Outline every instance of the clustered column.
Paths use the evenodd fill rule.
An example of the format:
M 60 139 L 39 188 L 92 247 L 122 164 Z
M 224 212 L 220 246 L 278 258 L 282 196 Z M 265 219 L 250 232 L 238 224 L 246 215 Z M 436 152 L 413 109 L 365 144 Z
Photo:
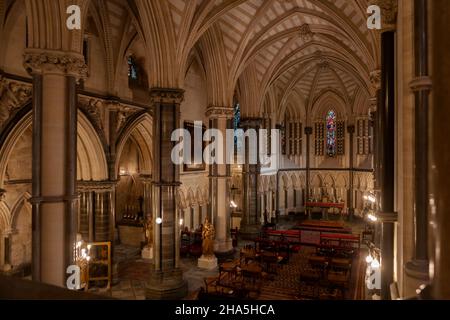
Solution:
M 24 66 L 31 74 L 33 78 L 33 135 L 32 194 L 33 216 L 32 227 L 33 247 L 32 268 L 33 280 L 64 287 L 66 283 L 66 271 L 68 266 L 74 264 L 74 247 L 78 230 L 77 221 L 77 212 L 78 196 L 76 192 L 77 129 L 77 106 L 76 83 L 79 77 L 85 75 L 87 69 L 84 63 L 84 59 L 81 55 L 33 49 L 27 49 L 24 59 Z
M 106 242 L 110 241 L 114 245 L 115 209 L 114 208 L 114 183 L 102 182 L 93 183 L 89 182 L 79 186 L 80 193 L 79 218 L 79 232 L 82 236 L 84 241 L 91 242 Z
M 380 211 L 378 215 L 381 222 L 381 297 L 384 301 L 390 299 L 390 287 L 393 282 L 394 268 L 394 238 L 395 224 L 397 221 L 397 215 L 394 211 L 394 188 L 395 142 L 395 104 L 396 100 L 395 93 L 395 29 L 390 29 L 381 33 L 381 47 L 382 53 L 381 57 L 382 61 L 381 80 L 381 89 L 378 113 L 378 135 L 377 142 L 379 146 L 378 152 L 379 170 L 378 174 L 380 190 Z
M 450 113 L 448 108 L 450 104 L 450 91 L 448 87 L 450 80 L 450 63 L 448 56 L 450 49 L 450 38 L 446 34 L 450 17 L 450 1 L 443 0 L 428 1 L 432 16 L 430 20 L 432 49 L 432 72 L 433 78 L 432 103 L 429 112 L 430 125 L 429 130 L 429 157 L 430 164 L 428 170 L 429 175 L 428 179 L 430 189 L 429 198 L 431 222 L 430 227 L 430 232 L 432 248 L 430 256 L 430 275 L 432 282 L 432 299 L 450 299 L 450 216 L 449 212 L 450 204 L 450 190 L 448 178 L 450 174 L 450 148 L 448 148 L 448 138 L 450 134 Z
M 415 79 L 409 84 L 415 95 L 415 182 L 414 187 L 415 191 L 414 202 L 415 217 L 414 222 L 415 232 L 414 255 L 413 259 L 406 264 L 406 273 L 410 276 L 424 283 L 428 281 L 428 269 L 429 265 L 428 256 L 428 169 L 428 125 L 429 95 L 431 88 L 431 80 L 428 73 L 428 16 L 427 0 L 415 0 L 414 5 L 414 23 Z
M 230 231 L 231 225 L 230 192 L 228 182 L 231 178 L 231 171 L 230 166 L 226 161 L 226 152 L 223 152 L 223 164 L 214 164 L 210 165 L 209 187 L 210 189 L 210 213 L 211 219 L 216 231 L 215 247 L 214 250 L 217 255 L 226 255 L 232 253 L 233 249 Z M 209 107 L 206 114 L 209 119 L 211 129 L 217 129 L 222 133 L 223 139 L 223 146 L 218 147 L 226 147 L 226 130 L 232 128 L 232 121 L 234 113 L 233 108 L 225 107 Z
M 155 88 L 150 91 L 150 96 L 154 111 L 153 136 L 153 153 L 154 157 L 153 168 L 153 183 L 152 188 L 154 235 L 154 260 L 152 266 L 151 273 L 146 293 L 147 299 L 174 299 L 183 298 L 187 293 L 187 283 L 183 278 L 183 274 L 179 266 L 180 234 L 179 211 L 176 206 L 176 192 L 180 185 L 180 168 L 172 162 L 171 155 L 174 144 L 171 140 L 172 133 L 180 127 L 180 105 L 184 97 L 184 91 L 177 89 L 161 89 Z
M 306 186 L 305 199 L 305 203 L 310 201 L 311 196 L 310 191 L 311 190 L 310 185 L 311 182 L 310 177 L 310 170 L 311 164 L 310 166 L 311 148 L 311 136 L 313 132 L 313 128 L 311 127 L 305 127 L 306 143 Z
M 348 205 L 348 209 L 349 219 L 353 221 L 355 211 L 354 206 L 354 140 L 355 126 L 353 125 L 349 125 L 347 129 L 349 134 L 349 146 L 350 144 L 349 153 L 349 191 L 348 198 L 349 202 Z
M 261 168 L 259 156 L 259 141 L 256 147 L 248 144 L 252 142 L 248 139 L 245 140 L 245 163 L 243 167 L 243 213 L 244 215 L 241 224 L 241 234 L 247 238 L 254 238 L 259 234 L 261 225 L 260 220 L 260 210 L 261 204 L 258 200 L 258 182 Z M 258 118 L 241 119 L 241 126 L 245 132 L 250 129 L 256 130 L 257 138 L 259 135 L 259 130 L 262 124 L 262 120 Z M 257 164 L 250 164 L 250 151 L 251 149 L 256 151 Z

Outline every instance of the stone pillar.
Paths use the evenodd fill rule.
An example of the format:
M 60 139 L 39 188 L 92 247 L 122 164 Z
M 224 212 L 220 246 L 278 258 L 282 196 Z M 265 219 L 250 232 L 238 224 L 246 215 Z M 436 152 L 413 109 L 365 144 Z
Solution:
M 88 205 L 89 193 L 87 192 L 82 192 L 80 196 L 79 217 L 79 232 L 81 235 L 84 241 L 89 241 L 90 221 L 90 217 L 88 212 L 89 210 L 89 203 Z
M 155 88 L 150 90 L 150 96 L 154 111 L 153 138 L 153 182 L 152 189 L 154 232 L 154 259 L 151 269 L 151 273 L 146 292 L 147 299 L 176 299 L 183 298 L 187 293 L 187 283 L 183 278 L 183 274 L 178 265 L 180 224 L 177 220 L 176 192 L 180 185 L 179 166 L 172 162 L 171 155 L 174 144 L 171 140 L 172 133 L 180 127 L 180 106 L 184 96 L 184 91 L 177 89 L 163 89 Z M 161 218 L 161 224 L 156 222 Z
M 396 101 L 395 92 L 395 31 L 387 31 L 382 33 L 381 37 L 382 59 L 381 88 L 381 96 L 379 114 L 379 134 L 378 138 L 379 148 L 379 153 L 380 203 L 380 211 L 379 216 L 381 223 L 381 298 L 385 300 L 390 299 L 390 286 L 393 282 L 394 268 L 394 240 L 395 224 L 397 220 L 397 215 L 394 211 L 394 190 L 395 172 L 394 168 L 395 162 L 395 105 Z
M 305 127 L 306 143 L 306 184 L 305 199 L 305 203 L 309 201 L 311 196 L 310 191 L 310 182 L 311 184 L 310 175 L 310 170 L 311 144 L 311 136 L 313 132 L 313 128 L 311 127 Z
M 430 19 L 432 50 L 432 71 L 433 79 L 432 102 L 429 115 L 429 153 L 430 157 L 429 174 L 429 182 L 430 192 L 429 197 L 431 222 L 429 235 L 431 240 L 430 273 L 432 284 L 432 299 L 450 299 L 450 217 L 449 213 L 450 203 L 450 189 L 448 181 L 450 174 L 450 151 L 448 147 L 448 138 L 450 134 L 450 113 L 448 109 L 450 102 L 450 92 L 449 88 L 450 76 L 450 61 L 447 56 L 450 51 L 450 38 L 446 34 L 450 17 L 450 2 L 443 0 L 428 1 L 430 6 L 432 18 Z
M 109 200 L 109 192 L 103 191 L 96 191 L 94 197 L 95 209 L 95 242 L 103 242 L 110 241 L 110 222 L 109 211 L 110 207 Z
M 260 219 L 260 203 L 258 200 L 258 183 L 260 175 L 260 168 L 261 170 L 259 155 L 259 141 L 256 147 L 257 160 L 257 164 L 250 164 L 250 154 L 249 150 L 252 148 L 255 149 L 255 146 L 250 146 L 247 138 L 245 144 L 245 152 L 246 156 L 243 168 L 243 218 L 241 224 L 241 234 L 246 238 L 251 239 L 256 238 L 259 234 L 261 226 Z M 256 130 L 257 136 L 259 138 L 259 130 L 262 124 L 261 119 L 256 118 L 241 119 L 241 126 L 244 130 L 244 132 L 250 129 Z
M 414 5 L 414 24 L 415 74 L 415 79 L 409 84 L 415 95 L 415 173 L 414 171 L 415 182 L 414 186 L 415 192 L 415 212 L 414 226 L 415 232 L 414 255 L 413 260 L 406 263 L 405 272 L 411 277 L 420 281 L 424 284 L 429 280 L 428 241 L 428 130 L 429 95 L 431 88 L 431 80 L 429 76 L 428 57 L 428 14 L 427 1 L 423 0 L 415 0 Z
M 348 207 L 349 219 L 352 220 L 354 219 L 355 210 L 354 205 L 354 140 L 355 126 L 353 125 L 349 125 L 351 126 L 348 126 L 347 130 L 349 134 L 349 147 L 350 145 L 349 152 L 349 185 L 348 202 L 349 200 Z
M 143 208 L 144 218 L 152 218 L 152 183 L 151 176 L 145 176 L 141 175 L 141 180 L 143 184 L 144 190 L 143 199 L 144 197 L 144 203 Z
M 27 49 L 24 58 L 24 66 L 31 74 L 33 78 L 33 147 L 32 184 L 33 225 L 32 229 L 33 239 L 33 280 L 58 286 L 65 287 L 67 276 L 66 271 L 69 265 L 74 265 L 73 249 L 75 245 L 78 228 L 77 223 L 77 211 L 78 196 L 75 189 L 76 181 L 77 137 L 77 105 L 76 84 L 77 78 L 86 74 L 86 69 L 82 55 L 33 49 Z
M 210 209 L 211 222 L 214 226 L 216 233 L 214 248 L 216 255 L 221 256 L 226 256 L 233 253 L 233 249 L 231 236 L 231 225 L 230 190 L 227 182 L 231 179 L 231 169 L 229 164 L 214 164 L 209 167 Z M 209 119 L 211 129 L 217 129 L 222 133 L 223 139 L 223 147 L 226 146 L 226 141 L 227 137 L 226 130 L 232 128 L 232 121 L 234 112 L 233 108 L 225 107 L 209 107 L 206 114 Z M 223 153 L 224 158 L 222 162 L 226 163 L 226 152 Z

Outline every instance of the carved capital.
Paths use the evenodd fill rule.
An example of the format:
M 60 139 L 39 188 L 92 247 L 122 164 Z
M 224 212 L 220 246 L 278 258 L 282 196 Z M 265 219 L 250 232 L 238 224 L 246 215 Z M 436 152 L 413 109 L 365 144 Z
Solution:
M 241 119 L 240 126 L 241 124 L 241 127 L 249 129 L 257 129 L 262 127 L 263 123 L 263 119 L 261 118 L 243 118 L 245 119 Z
M 209 106 L 206 112 L 206 116 L 210 118 L 225 118 L 230 119 L 234 117 L 234 109 L 230 107 L 223 107 Z
M 413 92 L 424 91 L 431 91 L 432 87 L 432 81 L 430 77 L 428 76 L 423 76 L 421 77 L 417 77 L 412 80 L 409 85 L 410 85 L 410 87 Z
M 27 49 L 24 55 L 24 66 L 27 71 L 32 74 L 57 73 L 76 77 L 78 79 L 87 77 L 88 69 L 84 61 L 84 57 L 81 55 L 73 53 L 67 53 L 56 51 L 45 51 L 33 49 Z
M 164 104 L 181 104 L 184 100 L 184 95 L 185 91 L 180 89 L 176 89 L 156 88 L 152 88 L 150 91 L 150 95 L 151 103 L 153 104 L 157 103 Z
M 0 130 L 4 127 L 6 123 L 12 119 L 20 109 L 26 105 L 31 99 L 32 95 L 32 87 L 30 84 L 8 79 L 0 75 Z
M 381 32 L 396 29 L 398 9 L 398 0 L 372 0 L 370 4 L 378 5 L 380 7 L 381 11 L 382 24 L 382 28 Z
M 117 183 L 118 182 L 110 181 L 79 181 L 77 185 L 77 189 L 79 193 L 90 192 L 105 193 L 113 191 Z
M 377 91 L 381 89 L 381 70 L 375 70 L 370 73 L 370 79 L 372 86 L 373 87 L 375 91 Z

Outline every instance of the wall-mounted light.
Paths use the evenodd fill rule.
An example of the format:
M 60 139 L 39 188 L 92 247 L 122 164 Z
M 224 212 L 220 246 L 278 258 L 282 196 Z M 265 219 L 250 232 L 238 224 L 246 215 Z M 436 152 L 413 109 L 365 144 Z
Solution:
M 238 208 L 237 203 L 236 205 L 235 201 L 232 200 L 230 203 L 230 207 L 235 209 Z
M 379 263 L 378 259 L 374 259 L 371 263 L 371 267 L 372 269 L 376 269 L 380 268 L 380 261 Z
M 181 218 L 179 222 L 180 226 L 183 226 L 184 222 L 183 218 L 182 220 Z
M 368 214 L 367 217 L 370 221 L 375 222 L 379 221 L 378 220 L 378 217 L 377 217 L 373 214 Z
M 163 221 L 162 218 L 158 218 L 155 220 L 156 224 L 161 225 Z
M 364 198 L 364 200 L 368 201 L 372 203 L 376 203 L 376 197 L 372 194 L 368 194 L 370 195 L 365 195 Z

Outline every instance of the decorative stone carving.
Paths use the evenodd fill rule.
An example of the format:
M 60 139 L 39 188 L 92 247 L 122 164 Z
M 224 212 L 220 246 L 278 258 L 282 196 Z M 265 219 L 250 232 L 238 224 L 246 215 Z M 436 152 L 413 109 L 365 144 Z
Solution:
M 263 123 L 263 119 L 261 118 L 243 118 L 242 120 L 241 118 L 240 126 L 243 128 L 252 128 L 254 129 L 261 128 Z
M 371 4 L 377 5 L 380 7 L 381 11 L 382 21 L 383 25 L 383 29 L 385 29 L 391 27 L 395 27 L 397 21 L 398 5 L 398 0 L 373 0 Z
M 79 181 L 77 184 L 77 188 L 78 192 L 82 193 L 85 192 L 96 192 L 98 193 L 111 192 L 113 191 L 116 184 L 116 182 L 112 181 Z
M 83 78 L 87 77 L 88 69 L 84 61 L 83 55 L 71 54 L 55 51 L 47 51 L 28 49 L 24 55 L 24 65 L 25 69 L 32 73 L 59 72 L 71 75 L 77 78 Z
M 103 105 L 103 101 L 96 99 L 83 97 L 79 97 L 79 105 L 82 110 L 88 115 L 94 123 L 94 124 L 99 130 L 103 131 L 104 125 L 103 127 L 103 122 L 104 120 L 102 116 L 101 109 Z
M 229 107 L 212 107 L 212 106 L 208 108 L 206 112 L 206 116 L 212 118 L 217 118 L 222 117 L 230 118 L 230 119 L 234 117 L 234 109 Z
M 321 59 L 321 60 L 317 65 L 320 70 L 326 70 L 330 68 L 330 65 L 328 61 L 324 59 Z
M 375 70 L 370 73 L 370 79 L 372 86 L 376 91 L 380 90 L 381 86 L 381 70 Z
M 179 89 L 168 89 L 154 88 L 150 90 L 150 95 L 151 103 L 153 104 L 157 103 L 166 104 L 180 104 L 183 102 L 184 98 L 184 92 L 186 91 Z
M 121 105 L 118 105 L 117 110 L 116 132 L 120 132 L 125 126 L 129 118 L 137 112 L 132 108 Z
M 32 96 L 32 89 L 31 85 L 8 80 L 0 75 L 0 131 L 4 128 L 5 124 L 27 103 L 29 102 Z
M 306 23 L 300 26 L 300 36 L 304 42 L 308 42 L 312 40 L 314 36 L 314 33 L 312 32 L 309 24 Z

